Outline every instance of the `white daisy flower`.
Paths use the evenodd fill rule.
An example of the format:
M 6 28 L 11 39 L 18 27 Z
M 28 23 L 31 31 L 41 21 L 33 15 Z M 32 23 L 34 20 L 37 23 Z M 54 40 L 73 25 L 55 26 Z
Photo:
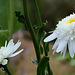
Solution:
M 58 26 L 56 28 L 51 35 L 50 35 L 44 39 L 44 42 L 48 42 L 53 40 L 56 39 L 55 45 L 54 43 L 52 50 L 53 48 L 53 51 L 54 49 L 53 54 L 56 52 L 59 53 L 57 52 L 61 52 L 61 55 L 63 52 L 63 56 L 64 58 L 67 48 L 67 46 L 71 57 L 73 58 L 75 53 L 75 14 L 74 13 L 72 14 L 69 16 L 68 16 L 60 21 L 59 22 L 56 26 Z
M 7 46 L 7 41 L 5 41 L 5 47 L 3 46 L 0 48 L 0 64 L 2 64 L 2 65 L 6 65 L 8 61 L 7 58 L 13 57 L 17 55 L 23 51 L 23 49 L 20 50 L 21 51 L 15 52 L 19 47 L 21 45 L 21 42 L 19 41 L 16 44 L 13 43 L 13 39 L 10 40 Z M 14 52 L 15 52 L 15 53 Z

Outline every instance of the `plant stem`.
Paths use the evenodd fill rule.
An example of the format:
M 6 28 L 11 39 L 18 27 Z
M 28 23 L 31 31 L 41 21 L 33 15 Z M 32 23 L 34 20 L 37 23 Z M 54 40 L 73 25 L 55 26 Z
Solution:
M 3 69 L 9 74 L 7 75 L 12 75 L 10 71 L 8 69 L 7 65 L 5 65 L 1 67 L 5 68 Z
M 35 36 L 31 22 L 29 16 L 27 3 L 28 0 L 23 0 L 24 15 L 25 19 L 25 20 L 30 33 L 32 38 L 35 49 L 36 56 L 37 58 L 38 63 L 39 62 L 41 58 L 40 55 L 39 46 Z
M 39 7 L 41 14 L 42 17 L 44 14 L 45 2 L 45 0 L 38 0 L 40 8 Z
M 38 7 L 37 0 L 33 0 L 35 6 L 36 14 L 37 12 L 36 16 L 37 14 L 38 25 L 41 26 L 42 26 L 42 24 L 40 12 Z
M 10 15 L 9 28 L 9 41 L 12 37 L 13 29 L 13 14 L 14 10 L 13 5 L 14 7 L 13 3 L 14 4 L 13 0 L 10 0 Z
M 48 48 L 46 48 L 46 46 L 45 46 L 45 42 L 43 42 L 44 52 L 45 52 L 45 56 L 48 56 L 48 51 L 49 51 L 49 45 Z M 48 73 L 49 75 L 53 75 L 52 70 L 50 69 L 49 61 L 47 65 L 47 70 L 48 70 Z M 48 50 L 47 49 L 48 49 Z

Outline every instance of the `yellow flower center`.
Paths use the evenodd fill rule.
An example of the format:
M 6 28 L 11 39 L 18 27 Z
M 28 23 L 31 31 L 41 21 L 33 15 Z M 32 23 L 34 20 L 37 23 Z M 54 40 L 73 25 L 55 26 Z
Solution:
M 75 22 L 75 16 L 74 18 L 70 18 L 67 22 L 68 24 L 72 24 L 70 23 Z

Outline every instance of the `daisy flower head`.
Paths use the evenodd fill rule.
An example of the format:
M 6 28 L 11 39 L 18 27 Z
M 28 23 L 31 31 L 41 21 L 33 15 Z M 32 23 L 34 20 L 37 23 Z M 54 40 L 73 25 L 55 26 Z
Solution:
M 15 52 L 19 47 L 21 45 L 21 42 L 18 40 L 18 42 L 16 44 L 13 43 L 13 39 L 10 40 L 7 46 L 7 41 L 5 41 L 5 46 L 3 46 L 0 48 L 0 64 L 5 65 L 8 63 L 8 61 L 7 58 L 13 57 L 17 55 L 23 51 L 23 49 L 20 50 L 21 51 Z M 14 52 L 15 52 L 15 53 Z
M 59 22 L 56 26 L 58 26 L 56 28 L 51 35 L 50 35 L 44 39 L 44 42 L 48 42 L 53 40 L 56 39 L 55 44 L 54 44 L 52 49 L 54 50 L 53 53 L 53 55 L 56 51 L 58 53 L 59 51 L 62 55 L 63 52 L 63 56 L 64 58 L 67 48 L 67 46 L 71 57 L 73 58 L 75 53 L 75 14 L 74 13 L 72 14 L 69 16 L 68 16 L 60 21 Z

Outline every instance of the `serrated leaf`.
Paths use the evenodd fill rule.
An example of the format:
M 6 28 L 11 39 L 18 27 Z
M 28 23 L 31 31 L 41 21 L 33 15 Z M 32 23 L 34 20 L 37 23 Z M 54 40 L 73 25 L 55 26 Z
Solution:
M 27 25 L 25 21 L 25 20 L 24 16 L 20 14 L 22 12 L 18 11 L 15 11 L 15 15 L 18 19 L 18 21 L 24 25 L 25 25 L 25 29 L 28 30 Z
M 45 70 L 49 61 L 49 57 L 48 56 L 44 56 L 40 61 L 37 68 L 37 75 L 42 75 L 43 72 L 45 72 Z
M 34 59 L 30 57 L 29 57 L 31 61 L 35 64 L 39 64 L 36 62 L 38 61 Z
M 24 16 L 20 14 L 22 12 L 18 11 L 15 11 L 15 16 L 19 18 L 18 19 L 19 22 L 24 24 Z

